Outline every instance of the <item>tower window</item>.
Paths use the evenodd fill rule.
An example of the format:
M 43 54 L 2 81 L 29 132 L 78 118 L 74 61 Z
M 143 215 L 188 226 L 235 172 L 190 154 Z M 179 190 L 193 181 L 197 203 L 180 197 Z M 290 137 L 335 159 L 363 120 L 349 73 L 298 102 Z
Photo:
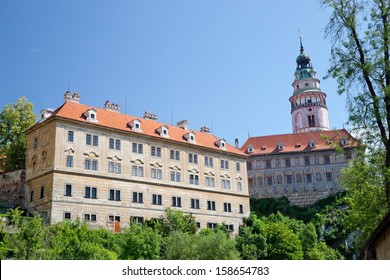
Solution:
M 315 127 L 315 122 L 314 115 L 309 115 L 308 118 L 309 127 Z

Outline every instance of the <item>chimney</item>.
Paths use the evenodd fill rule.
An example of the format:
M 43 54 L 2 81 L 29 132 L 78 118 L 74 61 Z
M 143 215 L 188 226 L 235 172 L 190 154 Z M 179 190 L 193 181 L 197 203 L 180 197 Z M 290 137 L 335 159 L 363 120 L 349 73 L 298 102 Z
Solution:
M 79 104 L 80 102 L 80 97 L 78 93 L 76 91 L 72 96 L 70 92 L 71 91 L 66 91 L 66 93 L 64 95 L 64 102 L 68 102 L 68 101 Z
M 120 112 L 120 106 L 118 104 L 110 103 L 109 100 L 107 100 L 104 105 L 104 109 L 105 109 L 112 112 Z
M 185 130 L 188 130 L 188 122 L 187 120 L 183 120 L 178 122 L 177 121 L 177 126 Z
M 146 119 L 152 120 L 156 120 L 158 119 L 157 115 L 151 113 L 147 111 L 145 111 L 144 116 L 143 118 Z
M 204 126 L 200 128 L 200 132 L 209 133 L 211 132 L 210 128 L 206 126 Z
M 237 137 L 235 140 L 235 148 L 237 148 L 238 150 L 239 146 L 239 141 Z

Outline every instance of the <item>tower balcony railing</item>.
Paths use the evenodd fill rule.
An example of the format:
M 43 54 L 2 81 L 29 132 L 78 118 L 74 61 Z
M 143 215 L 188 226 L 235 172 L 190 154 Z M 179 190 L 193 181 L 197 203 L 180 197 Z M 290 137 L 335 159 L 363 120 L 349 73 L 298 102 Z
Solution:
M 310 102 L 312 103 L 307 102 L 305 103 L 298 104 L 296 105 L 292 105 L 291 107 L 291 111 L 295 110 L 299 108 L 314 106 L 319 106 L 324 108 L 328 108 L 327 107 L 325 102 Z

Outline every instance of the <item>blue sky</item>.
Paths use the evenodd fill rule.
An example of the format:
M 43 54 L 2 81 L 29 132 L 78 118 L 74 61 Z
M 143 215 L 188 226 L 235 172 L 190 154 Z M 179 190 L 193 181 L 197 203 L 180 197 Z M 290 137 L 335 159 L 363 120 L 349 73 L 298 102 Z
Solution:
M 299 53 L 299 29 L 302 35 L 305 51 L 311 58 L 321 80 L 321 88 L 328 96 L 327 101 L 331 128 L 342 128 L 348 115 L 345 105 L 345 96 L 338 96 L 336 83 L 333 79 L 324 80 L 329 61 L 331 44 L 324 36 L 324 30 L 329 18 L 329 11 L 321 8 L 318 2 L 312 0 L 246 1 L 214 0 L 149 0 L 86 1 L 1 0 L 0 5 L 0 110 L 6 104 L 15 103 L 18 97 L 25 96 L 34 104 L 37 115 L 42 108 L 56 108 L 62 105 L 65 91 L 78 92 L 81 97 L 81 103 L 101 108 L 106 100 L 119 104 L 128 114 L 142 117 L 146 110 L 158 115 L 160 121 L 170 124 L 187 118 L 190 128 L 197 130 L 204 125 L 211 127 L 214 134 L 233 144 L 236 137 L 243 145 L 248 136 L 292 133 L 289 97 L 293 91 L 292 85 L 296 58 Z

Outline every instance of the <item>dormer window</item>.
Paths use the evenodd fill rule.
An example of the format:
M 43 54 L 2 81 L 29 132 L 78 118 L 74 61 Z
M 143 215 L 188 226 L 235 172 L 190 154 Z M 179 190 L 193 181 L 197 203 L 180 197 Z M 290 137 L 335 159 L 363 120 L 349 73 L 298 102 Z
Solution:
M 316 141 L 314 140 L 310 140 L 309 143 L 309 147 L 312 148 L 316 148 Z
M 92 108 L 90 109 L 84 113 L 84 115 L 87 121 L 89 122 L 93 122 L 97 123 L 98 122 L 97 117 L 97 111 L 94 109 Z
M 284 144 L 283 143 L 279 143 L 277 146 L 278 151 L 280 151 L 284 150 Z
M 267 148 L 267 146 L 261 146 L 260 150 L 261 149 L 262 150 L 266 150 Z
M 131 130 L 139 132 L 142 132 L 141 127 L 141 121 L 138 119 L 134 119 L 134 120 L 128 123 L 128 127 L 132 128 L 131 129 Z
M 217 145 L 220 149 L 225 150 L 226 150 L 226 141 L 225 139 L 221 139 L 215 142 L 216 147 Z
M 249 153 L 253 153 L 254 152 L 254 148 L 252 144 L 250 144 L 247 149 L 248 154 Z
M 341 141 L 341 145 L 344 146 L 348 145 L 348 139 L 342 139 Z
M 156 130 L 160 135 L 161 136 L 167 138 L 169 138 L 169 134 L 168 132 L 169 128 L 165 125 L 164 125 L 160 127 Z
M 185 134 L 183 137 L 190 143 L 196 144 L 196 140 L 195 135 L 193 132 L 188 132 L 190 133 Z
M 295 148 L 300 148 L 301 147 L 301 143 L 296 143 L 295 146 Z

